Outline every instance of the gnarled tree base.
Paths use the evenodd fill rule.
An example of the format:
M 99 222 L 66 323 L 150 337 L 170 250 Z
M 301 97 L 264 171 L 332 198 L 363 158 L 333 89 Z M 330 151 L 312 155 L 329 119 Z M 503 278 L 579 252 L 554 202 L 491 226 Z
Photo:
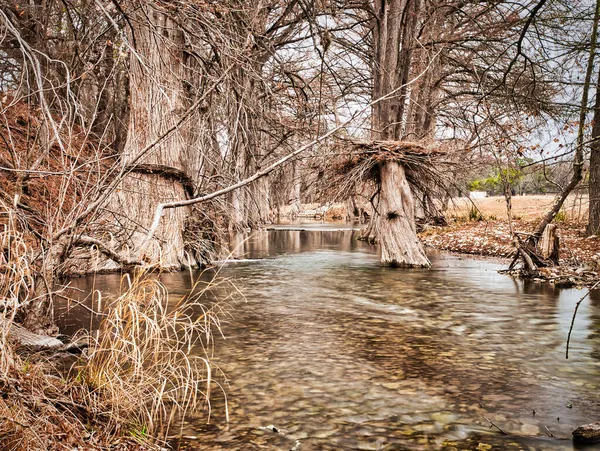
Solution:
M 381 247 L 381 265 L 396 267 L 430 267 L 430 263 L 417 236 L 414 215 L 414 202 L 411 190 L 405 175 L 402 165 L 394 161 L 389 161 L 381 164 L 380 177 L 381 187 L 377 215 L 377 230 Z

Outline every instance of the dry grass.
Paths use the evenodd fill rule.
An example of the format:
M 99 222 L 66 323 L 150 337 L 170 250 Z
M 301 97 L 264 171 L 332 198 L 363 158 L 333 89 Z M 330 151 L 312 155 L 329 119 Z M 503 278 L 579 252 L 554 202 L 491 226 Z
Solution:
M 166 288 L 159 281 L 156 275 L 145 273 L 131 278 L 126 275 L 124 292 L 109 307 L 97 333 L 91 337 L 90 355 L 77 366 L 76 380 L 81 380 L 88 389 L 85 402 L 89 410 L 101 413 L 106 419 L 106 426 L 117 434 L 126 434 L 142 441 L 151 437 L 166 439 L 174 421 L 194 415 L 210 414 L 209 400 L 211 389 L 215 384 L 212 376 L 214 369 L 210 361 L 212 353 L 212 332 L 220 330 L 220 319 L 225 313 L 226 298 L 208 308 L 204 303 L 208 292 L 221 292 L 219 284 L 229 284 L 227 280 L 214 281 L 202 287 L 197 284 L 192 293 L 171 304 Z
M 501 220 L 507 219 L 506 206 L 505 200 L 503 196 L 495 196 L 478 199 L 456 198 L 450 204 L 447 213 L 450 216 L 459 217 L 468 217 L 471 209 L 475 206 L 480 211 L 484 218 L 489 218 Z M 541 218 L 550 208 L 554 199 L 554 195 L 525 195 L 525 196 L 512 196 L 512 208 L 513 216 L 518 219 L 529 220 L 535 220 Z M 568 197 L 563 208 L 565 219 L 572 221 L 578 222 L 587 220 L 588 208 L 588 195 L 574 194 Z
M 56 369 L 53 361 L 63 364 L 68 354 L 19 348 L 9 337 L 13 322 L 34 298 L 36 277 L 34 254 L 18 231 L 19 227 L 9 209 L 4 208 L 5 222 L 0 227 L 0 409 L 0 450 L 71 450 L 75 448 L 90 450 L 103 449 L 154 449 L 171 435 L 176 425 L 186 417 L 210 414 L 210 391 L 221 386 L 212 379 L 216 369 L 210 362 L 213 350 L 212 334 L 220 332 L 220 319 L 225 315 L 229 299 L 238 293 L 227 280 L 215 277 L 208 283 L 197 282 L 191 294 L 175 300 L 170 298 L 157 273 L 146 272 L 124 277 L 121 295 L 104 307 L 102 297 L 98 293 L 96 309 L 103 317 L 99 329 L 86 337 L 89 347 L 76 361 L 69 371 Z
M 72 386 L 64 379 L 58 376 L 51 365 L 39 355 L 31 354 L 24 356 L 10 338 L 11 327 L 19 313 L 34 299 L 35 283 L 34 255 L 24 238 L 13 211 L 3 204 L 0 234 L 0 329 L 0 450 L 57 450 L 72 449 L 74 444 L 84 443 L 88 445 L 87 449 L 97 449 L 95 442 L 86 429 L 83 418 L 78 409 Z M 86 443 L 84 436 L 89 438 Z
M 33 255 L 18 227 L 16 216 L 12 210 L 3 204 L 2 209 L 3 223 L 0 227 L 0 272 L 0 344 L 2 351 L 0 355 L 0 374 L 5 378 L 14 364 L 14 355 L 8 341 L 10 326 L 14 320 L 21 306 L 26 305 L 30 302 L 35 289 L 32 266 Z

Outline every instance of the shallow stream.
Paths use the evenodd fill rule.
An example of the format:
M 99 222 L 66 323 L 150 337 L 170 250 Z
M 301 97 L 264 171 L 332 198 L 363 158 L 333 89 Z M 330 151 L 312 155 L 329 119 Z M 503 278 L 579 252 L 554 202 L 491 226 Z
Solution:
M 241 259 L 224 265 L 220 275 L 232 278 L 247 299 L 235 303 L 223 326 L 224 339 L 216 338 L 215 362 L 227 377 L 226 390 L 230 420 L 226 422 L 223 396 L 215 389 L 210 420 L 194 421 L 185 426 L 191 449 L 212 450 L 288 450 L 300 441 L 300 450 L 386 450 L 491 449 L 572 450 L 571 431 L 579 425 L 600 420 L 600 292 L 593 292 L 580 308 L 572 338 L 570 360 L 565 360 L 565 343 L 574 305 L 585 292 L 577 289 L 559 290 L 547 284 L 517 281 L 497 273 L 503 263 L 431 252 L 433 267 L 427 271 L 380 268 L 376 249 L 356 239 L 359 232 L 335 225 L 302 225 L 257 232 L 236 243 L 235 257 Z M 118 290 L 119 275 L 75 279 L 72 284 L 87 292 L 93 287 L 108 292 Z M 190 274 L 183 272 L 162 277 L 172 295 L 183 294 L 190 288 Z M 81 309 L 72 309 L 60 320 L 70 331 L 87 324 Z M 259 429 L 273 424 L 280 433 Z M 503 436 L 491 422 L 509 434 Z

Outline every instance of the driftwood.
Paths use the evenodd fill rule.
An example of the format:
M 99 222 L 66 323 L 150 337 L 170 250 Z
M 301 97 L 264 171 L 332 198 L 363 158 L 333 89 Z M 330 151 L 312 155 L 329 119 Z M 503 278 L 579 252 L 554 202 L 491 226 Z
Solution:
M 338 144 L 340 158 L 333 164 L 334 170 L 343 178 L 339 184 L 342 188 L 347 185 L 352 186 L 358 180 L 370 180 L 379 183 L 381 168 L 385 163 L 392 162 L 402 165 L 407 180 L 413 191 L 426 194 L 430 198 L 443 195 L 446 191 L 446 186 L 451 186 L 453 181 L 444 176 L 443 167 L 449 167 L 455 164 L 456 152 L 449 151 L 443 145 L 429 146 L 419 143 L 407 141 L 387 141 L 376 140 L 372 141 L 343 141 Z
M 63 351 L 74 353 L 81 352 L 83 348 L 88 347 L 89 343 L 85 337 L 72 341 L 66 343 L 55 337 L 47 335 L 35 333 L 15 323 L 10 324 L 6 324 L 6 320 L 2 320 L 1 327 L 8 327 L 9 332 L 8 337 L 11 342 L 29 350 L 42 351 L 54 351 L 58 352 Z
M 538 268 L 553 266 L 559 264 L 559 251 L 560 239 L 558 235 L 558 227 L 554 224 L 548 224 L 544 230 L 541 238 L 531 234 L 523 234 L 515 231 L 514 243 L 516 251 L 514 258 L 509 266 L 508 271 L 512 271 L 521 257 L 524 264 L 524 269 L 531 275 L 535 275 Z M 527 239 L 523 240 L 520 235 L 526 235 Z
M 9 325 L 5 324 L 1 325 L 5 327 L 9 327 L 9 332 L 8 336 L 10 341 L 29 348 L 42 349 L 58 349 L 64 346 L 64 343 L 57 338 L 32 332 L 21 326 L 13 323 Z

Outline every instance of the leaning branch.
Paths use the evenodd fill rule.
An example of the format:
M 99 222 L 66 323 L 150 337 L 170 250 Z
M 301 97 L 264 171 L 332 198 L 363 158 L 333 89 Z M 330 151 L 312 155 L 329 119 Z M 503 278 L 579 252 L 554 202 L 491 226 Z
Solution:
M 125 267 L 138 266 L 142 265 L 142 262 L 128 257 L 111 248 L 100 240 L 87 236 L 79 236 L 73 240 L 73 245 L 77 245 L 95 248 L 108 257 L 119 264 Z

